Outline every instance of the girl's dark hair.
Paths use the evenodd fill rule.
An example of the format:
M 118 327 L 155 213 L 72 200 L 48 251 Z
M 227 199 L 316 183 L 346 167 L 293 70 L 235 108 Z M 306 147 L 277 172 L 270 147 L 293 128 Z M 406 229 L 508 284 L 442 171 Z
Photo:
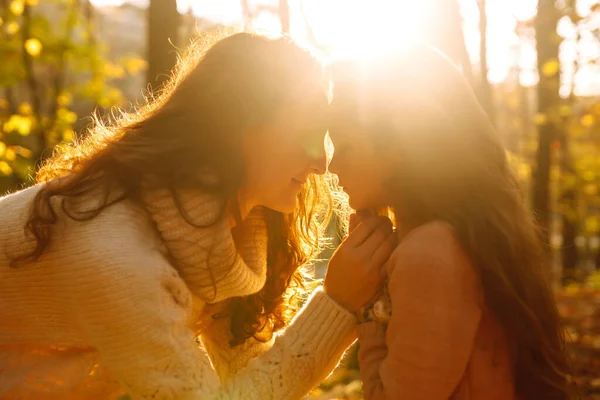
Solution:
M 459 240 L 470 256 L 479 274 L 488 306 L 501 322 L 516 351 L 516 389 L 521 399 L 565 399 L 569 397 L 569 367 L 565 349 L 564 333 L 547 274 L 549 267 L 536 225 L 524 202 L 520 186 L 508 162 L 507 154 L 490 122 L 460 71 L 443 55 L 431 47 L 417 44 L 368 65 L 348 62 L 334 66 L 334 97 L 332 105 L 335 110 L 351 110 L 347 117 L 353 118 L 371 134 L 375 144 L 397 152 L 397 166 L 389 186 L 393 212 L 402 223 L 415 226 L 434 220 L 448 221 L 454 228 Z

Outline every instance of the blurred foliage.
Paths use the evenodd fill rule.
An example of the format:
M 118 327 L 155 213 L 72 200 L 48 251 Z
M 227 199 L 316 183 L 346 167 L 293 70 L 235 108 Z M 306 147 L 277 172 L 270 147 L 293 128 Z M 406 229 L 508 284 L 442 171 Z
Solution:
M 142 73 L 146 67 L 146 61 L 135 57 L 123 57 L 115 62 L 106 59 L 107 47 L 95 38 L 92 6 L 85 0 L 12 0 L 0 13 L 0 126 L 0 194 L 30 182 L 38 160 L 48 156 L 52 148 L 62 141 L 68 142 L 75 139 L 76 133 L 84 124 L 83 116 L 88 116 L 95 106 L 101 110 L 122 104 L 125 100 L 123 94 L 112 83 Z

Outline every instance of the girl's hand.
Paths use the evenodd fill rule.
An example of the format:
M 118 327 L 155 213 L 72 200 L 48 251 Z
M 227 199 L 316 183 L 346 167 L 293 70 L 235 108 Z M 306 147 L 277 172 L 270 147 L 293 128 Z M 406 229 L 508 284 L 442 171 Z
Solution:
M 350 221 L 351 233 L 337 249 L 330 261 L 325 279 L 324 289 L 332 299 L 352 313 L 356 313 L 364 305 L 371 301 L 377 294 L 382 286 L 385 275 L 384 265 L 396 247 L 396 240 L 391 221 L 386 217 L 367 217 L 356 225 L 356 217 Z

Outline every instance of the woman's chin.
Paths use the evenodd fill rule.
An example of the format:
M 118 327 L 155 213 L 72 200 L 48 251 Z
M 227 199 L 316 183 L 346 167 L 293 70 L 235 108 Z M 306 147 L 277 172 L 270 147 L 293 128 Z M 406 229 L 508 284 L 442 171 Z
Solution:
M 350 206 L 353 210 L 360 210 L 365 208 L 364 204 L 365 202 L 355 196 L 349 196 L 348 201 L 348 202 Z
M 375 209 L 380 207 L 382 203 L 377 201 L 372 201 L 375 199 L 362 198 L 355 196 L 349 196 L 348 202 L 351 208 L 356 211 L 365 210 Z

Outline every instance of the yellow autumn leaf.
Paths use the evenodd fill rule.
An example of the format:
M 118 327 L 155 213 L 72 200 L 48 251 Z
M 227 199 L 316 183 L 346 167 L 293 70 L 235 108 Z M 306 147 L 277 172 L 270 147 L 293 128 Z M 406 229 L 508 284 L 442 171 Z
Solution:
M 8 147 L 5 152 L 4 156 L 6 160 L 10 161 L 14 161 L 16 158 L 16 153 L 12 147 Z
M 148 64 L 146 60 L 139 58 L 130 58 L 125 61 L 125 67 L 127 71 L 130 75 L 136 75 L 147 68 L 147 64 Z
M 599 230 L 600 224 L 599 218 L 597 217 L 591 216 L 593 217 L 588 217 L 585 222 L 586 230 L 589 232 L 596 232 Z
M 21 116 L 17 115 L 12 115 L 3 125 L 3 130 L 6 132 L 11 132 L 16 130 Z
M 25 0 L 25 3 L 30 6 L 34 6 L 38 4 L 39 4 L 39 0 Z
M 557 74 L 559 70 L 560 66 L 559 61 L 555 59 L 554 59 L 545 63 L 542 67 L 542 74 L 547 77 L 551 77 Z
M 32 113 L 32 108 L 30 104 L 28 103 L 21 103 L 19 107 L 19 113 L 23 115 L 31 115 Z
M 61 93 L 57 98 L 57 102 L 59 106 L 64 107 L 65 107 L 71 104 L 72 100 L 72 95 L 69 93 Z
M 88 84 L 89 90 L 90 92 L 94 94 L 99 94 L 103 91 L 104 85 L 105 85 L 103 80 L 96 78 L 95 78 Z
M 68 124 L 72 124 L 76 122 L 77 120 L 77 114 L 64 108 L 60 108 L 57 112 L 57 117 L 62 121 Z
M 587 170 L 589 171 L 584 171 L 582 174 L 582 178 L 586 181 L 594 181 L 596 177 L 595 173 L 592 171 L 591 171 Z
M 1 16 L 0 18 L 0 26 L 2 26 L 3 22 L 3 20 Z
M 566 104 L 564 104 L 559 107 L 559 115 L 562 117 L 567 117 L 571 115 L 572 110 L 570 106 Z
M 9 7 L 11 12 L 16 16 L 18 16 L 22 14 L 24 10 L 24 2 L 21 0 L 13 0 L 10 5 Z
M 6 144 L 2 142 L 0 142 L 0 157 L 3 156 L 6 150 Z
M 546 125 L 548 122 L 548 118 L 546 114 L 542 113 L 538 113 L 533 117 L 533 121 L 537 126 Z
M 107 93 L 107 97 L 109 102 L 112 104 L 118 104 L 116 105 L 123 103 L 124 99 L 122 92 L 119 89 L 115 88 L 110 88 Z
M 587 184 L 586 186 L 585 184 L 583 191 L 586 195 L 591 196 L 595 196 L 597 193 L 597 186 L 594 184 Z
M 108 97 L 103 97 L 98 100 L 98 105 L 103 108 L 107 108 L 111 106 L 111 103 Z
M 62 134 L 62 140 L 65 141 L 69 142 L 73 141 L 74 137 L 74 131 L 71 129 L 65 129 Z
M 569 294 L 575 294 L 579 292 L 580 290 L 579 285 L 575 284 L 571 283 L 573 284 L 569 284 L 565 289 L 565 292 Z
M 17 126 L 17 130 L 21 136 L 27 136 L 30 134 L 32 125 L 32 119 L 28 117 L 22 117 L 19 122 Z
M 0 161 L 0 173 L 2 173 L 4 175 L 8 176 L 12 174 L 12 169 L 7 162 L 3 161 Z
M 581 119 L 581 124 L 585 127 L 589 127 L 593 126 L 596 120 L 596 118 L 591 114 L 585 114 Z
M 27 53 L 33 57 L 36 57 L 41 53 L 42 49 L 42 45 L 40 41 L 36 38 L 31 38 L 26 40 L 24 46 Z
M 32 120 L 30 117 L 26 117 L 19 115 L 12 115 L 7 122 L 5 122 L 3 127 L 4 131 L 8 132 L 17 131 L 23 136 L 29 135 L 32 125 Z
M 125 74 L 125 70 L 119 65 L 114 64 L 109 62 L 106 62 L 104 66 L 104 74 L 108 76 L 110 78 L 119 78 L 117 79 L 123 78 Z
M 6 32 L 11 35 L 13 35 L 17 33 L 19 31 L 20 27 L 18 23 L 14 21 L 10 21 L 6 26 Z

